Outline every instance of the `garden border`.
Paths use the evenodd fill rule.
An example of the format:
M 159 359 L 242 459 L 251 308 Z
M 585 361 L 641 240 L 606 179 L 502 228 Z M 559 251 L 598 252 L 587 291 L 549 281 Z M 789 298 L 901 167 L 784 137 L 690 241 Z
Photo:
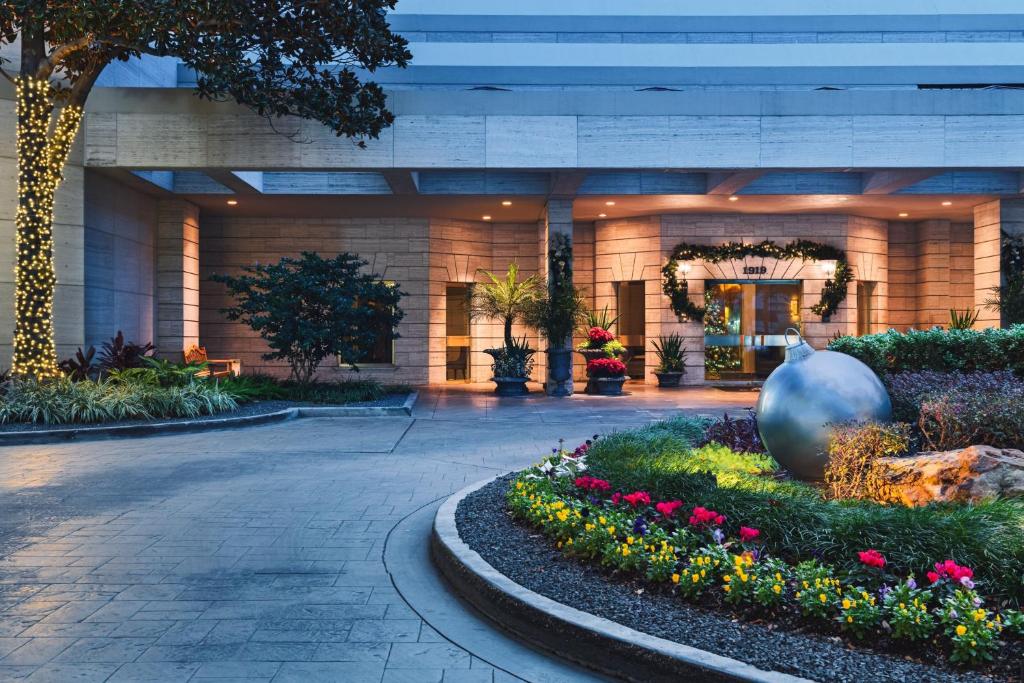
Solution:
M 440 507 L 435 517 L 431 542 L 431 555 L 442 574 L 458 594 L 490 619 L 516 636 L 544 650 L 603 673 L 633 681 L 741 681 L 755 683 L 807 683 L 805 679 L 778 672 L 765 671 L 740 661 L 640 632 L 617 623 L 573 608 L 526 589 L 499 572 L 466 544 L 458 534 L 455 515 L 458 505 L 464 498 L 498 478 L 493 477 L 468 486 L 449 497 Z
M 418 390 L 409 393 L 402 406 L 304 406 L 287 408 L 269 413 L 212 419 L 203 419 L 110 426 L 75 426 L 44 430 L 35 430 L 0 432 L 0 446 L 33 445 L 59 443 L 77 440 L 93 440 L 142 437 L 179 433 L 190 433 L 252 426 L 310 417 L 339 417 L 410 416 L 418 395 Z

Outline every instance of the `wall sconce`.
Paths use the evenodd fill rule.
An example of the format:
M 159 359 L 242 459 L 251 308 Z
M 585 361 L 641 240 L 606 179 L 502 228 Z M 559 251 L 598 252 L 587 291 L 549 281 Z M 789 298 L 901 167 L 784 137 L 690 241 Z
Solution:
M 834 275 L 836 271 L 837 267 L 837 262 L 834 260 L 824 260 L 820 262 L 820 266 L 827 278 L 831 279 Z
M 677 274 L 684 280 L 686 280 L 687 276 L 692 270 L 692 264 L 689 262 L 680 262 L 677 267 Z

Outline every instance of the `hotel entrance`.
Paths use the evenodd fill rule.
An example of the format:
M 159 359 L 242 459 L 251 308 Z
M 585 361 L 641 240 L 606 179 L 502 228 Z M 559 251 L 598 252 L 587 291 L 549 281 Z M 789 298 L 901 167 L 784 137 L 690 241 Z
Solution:
M 705 370 L 707 380 L 736 381 L 763 380 L 785 359 L 785 330 L 790 327 L 800 329 L 801 282 L 797 281 L 736 281 L 707 281 L 705 292 Z

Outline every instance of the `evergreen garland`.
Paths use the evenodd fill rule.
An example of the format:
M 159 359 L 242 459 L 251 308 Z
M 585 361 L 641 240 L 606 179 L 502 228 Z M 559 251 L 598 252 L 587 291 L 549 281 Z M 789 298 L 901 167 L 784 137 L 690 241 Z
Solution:
M 806 240 L 797 240 L 781 246 L 770 239 L 756 244 L 730 242 L 720 245 L 700 245 L 681 243 L 675 247 L 669 260 L 662 269 L 663 281 L 663 291 L 669 298 L 673 312 L 686 320 L 702 321 L 707 310 L 689 300 L 688 281 L 679 279 L 677 272 L 679 262 L 701 259 L 706 262 L 713 263 L 757 257 L 785 260 L 817 261 L 832 260 L 836 261 L 836 269 L 832 278 L 825 283 L 819 302 L 811 307 L 812 312 L 826 319 L 836 312 L 846 297 L 847 285 L 854 280 L 853 270 L 848 262 L 844 251 L 833 246 Z

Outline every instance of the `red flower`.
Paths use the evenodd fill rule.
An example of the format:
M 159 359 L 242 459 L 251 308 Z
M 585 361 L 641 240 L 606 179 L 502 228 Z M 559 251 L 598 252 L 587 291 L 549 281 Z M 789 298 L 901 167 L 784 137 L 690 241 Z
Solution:
M 881 553 L 874 549 L 868 549 L 870 550 L 858 552 L 858 555 L 860 560 L 864 565 L 881 569 L 886 565 L 886 560 Z
M 943 578 L 947 578 L 956 583 L 961 583 L 965 580 L 970 581 L 974 575 L 972 568 L 956 564 L 953 560 L 950 559 L 943 562 L 935 563 L 935 572 L 929 572 L 927 575 L 932 584 Z
M 690 526 L 703 526 L 720 525 L 724 523 L 725 517 L 714 511 L 698 506 L 693 509 L 689 522 Z
M 742 526 L 741 525 L 739 532 L 741 542 L 747 543 L 759 537 L 760 533 L 758 529 Z
M 683 503 L 681 500 L 675 500 L 671 501 L 666 501 L 660 502 L 655 505 L 656 510 L 664 517 L 667 519 L 673 517 L 677 509 L 681 507 Z
M 617 359 L 609 358 L 599 358 L 588 362 L 586 368 L 587 374 L 594 377 L 620 377 L 626 374 L 626 365 Z
M 575 486 L 584 490 L 596 492 L 605 492 L 610 490 L 610 483 L 604 480 L 588 476 L 580 476 L 575 481 Z
M 617 505 L 621 502 L 622 498 L 621 492 L 616 492 L 611 496 L 611 501 L 613 505 Z
M 634 508 L 638 506 L 638 504 L 650 504 L 651 500 L 649 494 L 644 491 L 636 491 L 636 492 L 623 496 L 623 499 L 630 504 Z
M 592 345 L 601 346 L 609 342 L 614 340 L 614 335 L 607 330 L 603 328 L 595 326 L 590 328 L 588 332 L 588 338 Z

